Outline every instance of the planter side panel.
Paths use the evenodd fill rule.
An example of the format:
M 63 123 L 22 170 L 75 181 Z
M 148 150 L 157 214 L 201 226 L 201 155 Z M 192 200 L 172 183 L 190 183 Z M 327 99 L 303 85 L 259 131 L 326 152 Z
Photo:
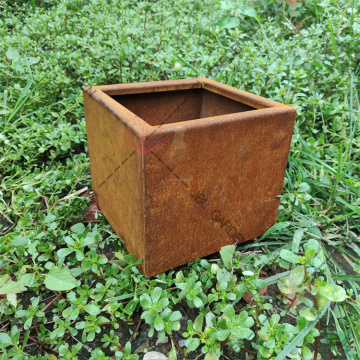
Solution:
M 239 113 L 224 121 L 203 121 L 193 122 L 178 128 L 172 128 L 172 145 L 168 148 L 160 148 L 149 153 L 145 160 L 146 218 L 146 247 L 145 251 L 146 263 L 145 276 L 150 276 L 218 251 L 225 245 L 239 243 L 261 235 L 276 222 L 279 203 L 277 196 L 281 194 L 284 176 L 295 118 L 295 109 L 277 109 L 263 112 L 251 111 L 239 117 Z
M 103 103 L 98 101 L 84 92 L 84 102 L 92 184 L 96 202 L 98 206 L 116 233 L 126 240 L 126 247 L 128 251 L 136 255 L 137 259 L 144 258 L 144 216 L 142 163 L 138 153 L 139 141 L 124 125 L 121 120 L 110 111 Z

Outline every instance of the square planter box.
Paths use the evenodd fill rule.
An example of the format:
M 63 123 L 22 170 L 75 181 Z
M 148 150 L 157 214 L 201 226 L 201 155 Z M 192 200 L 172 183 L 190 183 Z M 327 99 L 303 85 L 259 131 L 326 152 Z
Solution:
M 276 223 L 279 202 L 293 130 L 296 112 L 293 108 L 205 78 L 99 86 L 84 89 L 84 102 L 92 182 L 96 202 L 116 233 L 124 239 L 127 250 L 144 260 L 141 266 L 144 275 L 149 277 L 218 251 L 225 245 L 240 243 L 259 236 Z

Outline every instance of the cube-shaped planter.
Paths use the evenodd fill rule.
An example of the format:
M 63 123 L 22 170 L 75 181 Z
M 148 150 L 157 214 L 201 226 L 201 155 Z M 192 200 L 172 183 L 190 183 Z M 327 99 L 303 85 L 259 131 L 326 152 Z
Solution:
M 294 124 L 296 112 L 293 108 L 205 78 L 89 87 L 83 90 L 92 182 L 96 202 L 116 233 L 124 239 L 127 250 L 138 258 L 143 258 L 142 269 L 145 276 L 149 277 L 220 250 L 222 246 L 243 242 L 261 235 L 276 222 L 279 202 Z

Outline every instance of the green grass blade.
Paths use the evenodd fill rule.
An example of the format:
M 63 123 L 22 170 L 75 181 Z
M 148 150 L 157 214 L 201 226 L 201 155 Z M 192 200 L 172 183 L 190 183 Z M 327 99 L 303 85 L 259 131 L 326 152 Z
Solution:
M 353 336 L 353 340 L 355 347 L 356 352 L 358 356 L 359 359 L 360 357 L 360 343 L 358 335 L 356 331 L 353 326 L 352 320 L 350 319 L 347 311 L 345 310 L 347 309 L 343 309 L 344 313 L 345 311 L 345 316 L 348 322 L 348 324 L 351 330 Z
M 334 32 L 332 24 L 330 20 L 328 20 L 329 27 L 331 32 L 331 37 L 333 49 L 335 57 L 338 70 L 341 76 L 343 76 L 342 75 L 338 59 L 338 51 L 336 45 L 335 39 Z
M 286 228 L 291 224 L 287 222 L 281 222 L 274 225 L 269 229 L 261 236 L 259 240 L 262 240 L 272 233 L 276 231 L 279 231 L 285 228 Z
M 184 64 L 195 72 L 195 73 L 199 75 L 200 73 L 195 67 L 183 59 L 179 56 L 177 54 L 173 53 L 174 56 Z
M 330 311 L 334 319 L 335 324 L 338 336 L 342 345 L 344 354 L 345 354 L 347 360 L 352 360 L 348 356 L 351 350 L 349 344 L 349 339 L 348 339 L 346 334 L 343 330 L 338 321 L 336 316 L 330 308 Z M 343 308 L 342 311 L 344 311 Z
M 360 275 L 347 275 L 333 274 L 333 278 L 337 280 L 344 281 L 360 281 Z

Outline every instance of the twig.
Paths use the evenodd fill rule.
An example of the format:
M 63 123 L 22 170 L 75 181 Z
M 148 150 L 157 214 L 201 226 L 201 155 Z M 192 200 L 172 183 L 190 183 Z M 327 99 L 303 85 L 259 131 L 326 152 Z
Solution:
M 39 345 L 40 347 L 46 351 L 54 353 L 54 354 L 59 356 L 61 354 L 58 351 L 47 346 L 43 345 L 41 345 L 40 341 L 30 336 L 29 335 L 29 340 L 30 340 L 35 343 Z
M 246 352 L 247 353 L 255 355 L 258 353 L 256 351 L 248 350 L 248 349 L 243 347 L 242 350 Z
M 46 196 L 42 196 L 42 198 L 43 198 L 46 205 L 46 208 L 49 209 L 49 205 L 47 201 Z
M 4 213 L 0 211 L 0 214 L 6 218 L 6 220 L 7 220 L 12 224 L 14 224 L 14 222 Z
M 61 292 L 53 290 L 51 290 L 55 295 L 55 296 L 59 298 L 64 299 L 64 297 L 63 297 Z M 29 270 L 30 272 L 30 269 Z
M 94 279 L 96 282 L 96 283 L 100 283 L 104 285 L 104 283 L 99 277 L 96 273 L 90 270 L 88 271 L 93 275 Z
M 56 296 L 55 297 L 55 298 L 48 303 L 42 310 L 44 312 L 58 299 L 58 295 Z
M 314 357 L 312 358 L 315 360 L 317 360 L 318 356 L 318 352 L 320 343 L 320 336 L 319 334 L 315 339 Z M 320 310 L 319 309 L 317 301 L 316 296 L 313 295 L 314 305 L 316 310 Z M 307 278 L 309 277 L 307 271 L 306 265 L 304 265 L 305 278 Z M 316 325 L 316 327 L 320 334 L 320 321 L 318 321 Z M 308 286 L 311 292 L 312 290 L 312 286 L 310 282 L 309 281 Z
M 71 198 L 71 197 L 79 195 L 83 193 L 88 190 L 88 187 L 85 187 L 81 189 L 64 197 L 61 199 L 59 200 L 61 201 Z
M 195 358 L 195 360 L 198 360 L 200 357 L 203 356 L 204 354 L 201 353 L 200 355 L 197 356 L 197 357 Z M 207 355 L 205 354 L 205 355 Z
M 123 268 L 119 265 L 114 262 L 115 261 L 108 260 L 108 264 L 113 264 L 115 265 L 122 271 L 125 269 Z
M 129 339 L 129 340 L 127 341 L 131 343 L 133 340 L 135 335 L 139 330 L 142 323 L 143 319 L 140 319 L 133 333 Z
M 188 360 L 187 355 L 186 357 L 185 353 L 178 343 L 172 335 L 173 334 L 169 334 L 170 337 L 173 342 L 177 348 L 182 354 L 185 359 Z
M 287 314 L 287 313 L 291 308 L 294 304 L 294 303 L 297 298 L 297 292 L 294 297 L 288 307 L 284 316 L 281 317 L 279 321 L 279 324 L 281 324 L 283 320 Z
M 221 348 L 221 352 L 225 346 L 226 345 L 231 334 L 229 334 L 227 338 L 223 341 L 222 340 Z
M 138 322 L 138 323 L 133 333 L 126 343 L 129 342 L 131 343 L 133 340 L 135 335 L 139 330 L 142 323 L 143 319 L 140 319 Z M 126 344 L 124 346 L 119 348 L 121 352 L 123 352 L 125 348 Z M 111 360 L 115 360 L 116 358 L 117 357 L 112 357 Z M 117 345 L 118 347 L 121 345 Z
M 165 291 L 170 291 L 178 289 L 176 286 L 174 287 L 166 288 Z

